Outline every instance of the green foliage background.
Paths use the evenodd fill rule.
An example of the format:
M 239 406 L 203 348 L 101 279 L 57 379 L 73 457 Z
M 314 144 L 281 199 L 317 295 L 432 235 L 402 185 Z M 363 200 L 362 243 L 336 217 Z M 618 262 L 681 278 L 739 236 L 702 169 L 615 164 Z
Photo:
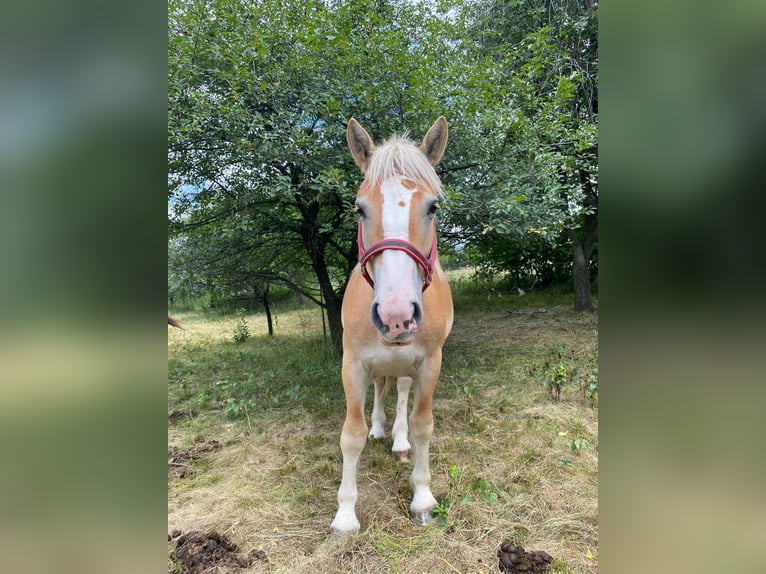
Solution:
M 500 2 L 308 1 L 179 0 L 169 3 L 169 138 L 170 290 L 184 296 L 198 296 L 217 288 L 233 297 L 264 283 L 286 284 L 327 307 L 331 331 L 350 270 L 356 263 L 352 201 L 361 176 L 345 146 L 345 125 L 354 116 L 379 141 L 393 133 L 408 131 L 420 138 L 440 114 L 450 121 L 450 144 L 439 170 L 448 197 L 439 220 L 444 252 L 472 250 L 474 262 L 490 272 L 511 272 L 519 288 L 570 280 L 574 247 L 585 246 L 584 275 L 589 278 L 588 260 L 595 261 L 598 186 L 597 153 L 598 89 L 597 8 L 589 3 L 529 1 Z

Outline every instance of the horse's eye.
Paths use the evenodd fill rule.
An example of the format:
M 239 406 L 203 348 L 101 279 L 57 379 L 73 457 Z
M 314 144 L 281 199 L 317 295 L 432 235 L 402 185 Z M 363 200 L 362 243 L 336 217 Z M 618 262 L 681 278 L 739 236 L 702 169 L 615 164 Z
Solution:
M 438 202 L 435 202 L 430 205 L 428 213 L 431 216 L 435 215 L 436 211 L 438 210 L 440 206 Z
M 366 215 L 363 209 L 359 204 L 355 204 L 355 205 L 354 209 L 356 213 L 360 215 L 360 217 L 365 218 L 366 218 Z

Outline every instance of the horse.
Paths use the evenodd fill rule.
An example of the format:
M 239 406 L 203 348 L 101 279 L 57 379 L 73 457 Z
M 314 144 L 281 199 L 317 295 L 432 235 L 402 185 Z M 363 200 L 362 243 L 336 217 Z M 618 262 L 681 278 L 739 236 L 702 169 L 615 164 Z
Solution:
M 433 430 L 432 399 L 441 369 L 442 347 L 452 328 L 453 308 L 450 288 L 437 256 L 436 215 L 443 188 L 435 169 L 444 152 L 448 136 L 447 122 L 442 115 L 430 128 L 419 147 L 405 135 L 392 137 L 377 148 L 369 135 L 353 117 L 348 122 L 346 136 L 352 157 L 365 175 L 356 195 L 355 207 L 359 217 L 357 237 L 359 263 L 350 275 L 342 304 L 343 344 L 342 377 L 346 406 L 346 415 L 340 438 L 343 461 L 342 479 L 338 492 L 338 510 L 331 524 L 332 531 L 343 535 L 356 533 L 361 529 L 355 510 L 358 494 L 356 478 L 360 457 L 368 436 L 364 412 L 366 393 L 371 381 L 376 386 L 370 436 L 381 439 L 384 435 L 383 400 L 395 378 L 399 395 L 394 431 L 393 455 L 401 460 L 409 460 L 411 451 L 413 467 L 410 479 L 413 487 L 413 496 L 409 510 L 412 521 L 421 526 L 431 521 L 431 512 L 437 504 L 430 487 L 429 448 Z M 409 420 L 411 447 L 408 441 L 407 409 L 410 388 L 413 392 L 413 405 Z

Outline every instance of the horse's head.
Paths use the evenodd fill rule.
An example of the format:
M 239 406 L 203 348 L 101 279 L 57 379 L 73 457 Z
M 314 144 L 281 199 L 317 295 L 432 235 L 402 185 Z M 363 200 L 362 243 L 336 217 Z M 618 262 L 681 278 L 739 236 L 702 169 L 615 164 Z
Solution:
M 441 192 L 441 183 L 434 168 L 441 158 L 447 142 L 448 132 L 446 118 L 440 117 L 428 131 L 419 148 L 405 137 L 393 137 L 377 148 L 366 131 L 352 117 L 347 126 L 347 139 L 353 158 L 366 175 L 356 197 L 356 209 L 360 216 L 358 240 L 362 273 L 375 291 L 370 318 L 385 344 L 407 344 L 411 342 L 423 320 L 422 292 L 429 286 L 436 257 L 435 214 Z

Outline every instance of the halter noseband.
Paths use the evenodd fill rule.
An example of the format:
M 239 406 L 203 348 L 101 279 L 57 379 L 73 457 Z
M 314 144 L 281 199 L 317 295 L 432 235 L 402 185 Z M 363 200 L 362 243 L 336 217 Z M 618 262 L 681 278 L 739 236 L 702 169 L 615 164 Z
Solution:
M 428 257 L 424 256 L 417 247 L 408 241 L 397 239 L 384 239 L 375 243 L 365 251 L 363 245 L 362 222 L 360 218 L 358 226 L 358 233 L 357 242 L 359 253 L 360 268 L 362 275 L 374 290 L 374 283 L 367 270 L 366 265 L 372 257 L 386 250 L 394 250 L 403 251 L 413 259 L 424 270 L 423 291 L 432 283 L 433 267 L 437 253 L 437 242 L 436 227 L 434 223 L 432 244 L 430 253 Z

